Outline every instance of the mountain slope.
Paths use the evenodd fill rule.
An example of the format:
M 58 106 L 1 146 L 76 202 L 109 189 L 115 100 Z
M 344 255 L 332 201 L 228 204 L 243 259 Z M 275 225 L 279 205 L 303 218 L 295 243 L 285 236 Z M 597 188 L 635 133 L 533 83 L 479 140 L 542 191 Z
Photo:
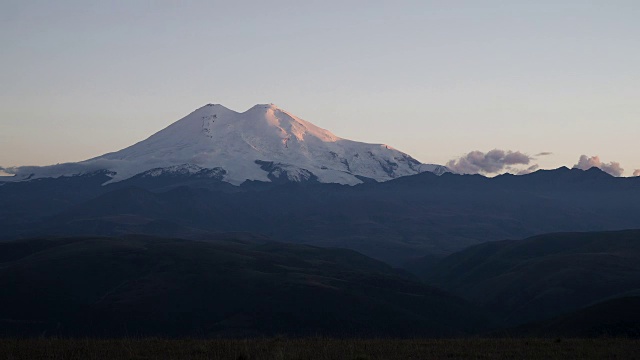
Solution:
M 95 235 L 110 236 L 132 233 L 158 235 L 175 225 L 165 236 L 187 237 L 201 232 L 228 232 L 245 231 L 262 234 L 283 241 L 352 249 L 398 266 L 425 255 L 441 257 L 482 242 L 509 239 L 519 239 L 552 232 L 601 231 L 640 228 L 640 178 L 616 178 L 596 170 L 559 169 L 529 175 L 488 178 L 481 176 L 423 173 L 380 183 L 369 183 L 351 186 L 337 184 L 250 182 L 235 186 L 217 179 L 214 172 L 176 173 L 150 176 L 154 171 L 122 181 L 101 186 L 108 179 L 107 175 L 45 179 L 5 184 L 0 189 L 0 240 L 53 235 Z M 412 268 L 420 272 L 421 265 L 414 262 Z
M 352 251 L 276 243 L 209 238 L 205 241 L 189 241 L 137 236 L 124 238 L 84 238 L 34 239 L 0 243 L 0 336 L 15 335 L 150 336 L 248 336 L 281 334 L 296 335 L 336 335 L 449 336 L 468 333 L 483 327 L 484 317 L 465 301 L 405 277 L 387 265 Z
M 625 337 L 640 338 L 640 297 L 636 295 L 608 300 L 571 313 L 560 316 L 551 320 L 525 325 L 497 333 L 500 334 L 514 336 L 539 337 L 567 337 L 576 338 L 609 337 L 621 338 Z
M 430 269 L 425 278 L 430 283 L 444 288 L 499 315 L 505 324 L 518 324 L 546 319 L 615 297 L 621 297 L 640 289 L 640 229 L 613 232 L 569 233 L 548 234 L 517 241 L 498 241 L 474 246 L 449 256 Z
M 368 144 L 340 138 L 273 105 L 257 105 L 242 113 L 235 112 L 220 105 L 209 104 L 195 111 L 145 140 L 122 150 L 78 163 L 39 168 L 31 167 L 9 169 L 17 174 L 16 180 L 39 177 L 70 175 L 105 169 L 113 172 L 113 181 L 120 181 L 153 169 L 156 175 L 166 172 L 199 173 L 207 172 L 237 186 L 247 180 L 272 181 L 316 181 L 324 183 L 358 184 L 367 179 L 383 181 L 427 171 L 444 172 L 446 168 L 435 165 L 422 164 L 408 155 L 385 145 Z

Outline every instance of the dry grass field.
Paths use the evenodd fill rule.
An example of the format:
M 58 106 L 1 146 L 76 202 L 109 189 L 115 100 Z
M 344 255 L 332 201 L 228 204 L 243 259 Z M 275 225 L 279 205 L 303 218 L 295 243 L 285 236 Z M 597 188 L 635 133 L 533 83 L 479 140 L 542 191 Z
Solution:
M 84 359 L 88 360 L 125 359 L 228 359 L 236 360 L 263 359 L 316 359 L 320 360 L 339 359 L 478 359 L 640 359 L 640 340 L 628 339 L 456 339 L 434 340 L 425 339 L 403 340 L 375 339 L 339 339 L 317 338 L 295 339 L 283 338 L 240 340 L 198 340 L 134 339 L 65 339 L 43 338 L 39 339 L 0 339 L 0 360 L 21 359 Z

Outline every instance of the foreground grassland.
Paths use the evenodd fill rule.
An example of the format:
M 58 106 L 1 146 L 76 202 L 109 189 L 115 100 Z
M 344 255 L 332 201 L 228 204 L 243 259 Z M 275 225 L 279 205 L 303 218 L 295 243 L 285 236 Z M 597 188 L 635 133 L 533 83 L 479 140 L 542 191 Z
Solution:
M 640 340 L 624 339 L 463 339 L 441 340 L 344 340 L 318 338 L 300 339 L 214 340 L 119 339 L 114 340 L 75 339 L 0 339 L 0 359 L 198 359 L 230 359 L 234 360 L 267 359 L 414 359 L 640 359 Z

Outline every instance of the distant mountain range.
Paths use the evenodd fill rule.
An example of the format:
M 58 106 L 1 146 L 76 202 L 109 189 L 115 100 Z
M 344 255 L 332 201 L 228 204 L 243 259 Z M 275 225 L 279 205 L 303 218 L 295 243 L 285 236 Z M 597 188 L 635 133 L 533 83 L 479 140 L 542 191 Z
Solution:
M 198 238 L 205 234 L 221 232 L 251 232 L 282 241 L 314 245 L 349 248 L 395 265 L 416 261 L 423 256 L 438 258 L 483 242 L 507 239 L 519 239 L 539 234 L 562 231 L 598 231 L 640 228 L 640 178 L 615 178 L 595 168 L 587 171 L 572 169 L 543 170 L 524 176 L 504 175 L 489 179 L 479 175 L 434 174 L 427 172 L 379 183 L 371 182 L 353 186 L 307 182 L 288 182 L 282 183 L 251 181 L 235 186 L 221 179 L 218 172 L 194 168 L 190 171 L 172 168 L 176 171 L 148 171 L 124 180 L 103 185 L 112 179 L 107 170 L 82 175 L 6 183 L 0 186 L 0 240 L 55 235 L 88 235 L 117 236 L 130 233 L 187 238 Z
M 102 170 L 110 177 L 109 182 L 117 182 L 137 175 L 153 177 L 163 174 L 191 174 L 203 177 L 211 177 L 237 185 L 249 180 L 281 182 L 286 181 L 310 181 L 324 183 L 356 184 L 371 180 L 383 181 L 428 171 L 440 174 L 449 170 L 445 167 L 421 163 L 410 156 L 387 145 L 362 143 L 341 138 L 272 104 L 258 104 L 241 114 L 218 104 L 209 104 L 198 109 L 147 139 L 122 150 L 77 163 L 61 164 L 43 167 L 18 167 L 3 170 L 16 175 L 4 181 L 20 181 L 28 179 L 80 175 Z

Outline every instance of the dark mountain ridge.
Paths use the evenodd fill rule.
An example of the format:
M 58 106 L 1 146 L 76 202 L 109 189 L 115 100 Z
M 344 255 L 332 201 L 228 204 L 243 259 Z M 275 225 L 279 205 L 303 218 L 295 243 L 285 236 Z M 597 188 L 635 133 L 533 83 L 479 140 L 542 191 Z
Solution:
M 86 238 L 28 239 L 0 243 L 0 336 L 80 336 L 121 337 L 125 336 L 222 337 L 270 336 L 277 335 L 304 336 L 326 335 L 337 336 L 460 336 L 486 328 L 486 318 L 471 304 L 437 289 L 425 285 L 393 269 L 388 265 L 352 251 L 243 239 L 208 237 L 205 241 L 130 236 L 122 238 Z
M 498 241 L 474 246 L 449 256 L 424 271 L 423 278 L 432 285 L 441 287 L 478 305 L 495 314 L 502 324 L 511 325 L 547 319 L 604 301 L 632 295 L 640 290 L 640 229 L 611 232 L 569 233 L 548 234 L 517 241 Z
M 279 184 L 248 181 L 239 186 L 233 186 L 214 177 L 195 177 L 185 174 L 151 177 L 141 176 L 103 186 L 106 175 L 100 173 L 0 185 L 0 239 L 12 239 L 47 235 L 118 235 L 134 233 L 185 237 L 214 232 L 247 231 L 290 242 L 354 249 L 367 255 L 398 265 L 422 256 L 441 257 L 475 244 L 502 239 L 518 239 L 539 234 L 562 231 L 598 231 L 640 228 L 640 178 L 615 178 L 597 169 L 583 170 L 561 168 L 556 170 L 543 170 L 523 176 L 504 175 L 492 178 L 476 175 L 458 175 L 447 173 L 440 176 L 428 172 L 381 183 L 370 182 L 354 186 L 297 182 Z

